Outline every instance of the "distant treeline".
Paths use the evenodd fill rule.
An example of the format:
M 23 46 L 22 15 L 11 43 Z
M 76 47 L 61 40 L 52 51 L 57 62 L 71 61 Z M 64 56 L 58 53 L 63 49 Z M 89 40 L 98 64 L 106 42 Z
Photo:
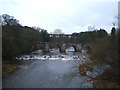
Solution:
M 73 40 L 80 43 L 86 44 L 87 43 L 94 42 L 95 40 L 95 39 L 104 37 L 108 36 L 108 32 L 107 34 L 106 30 L 102 29 L 99 30 L 89 31 L 77 33 L 73 33 L 72 36 L 74 39 Z
M 105 37 L 109 35 L 106 31 L 107 30 L 101 29 L 100 30 L 88 31 L 77 33 L 73 33 L 72 32 L 71 37 L 67 36 L 64 36 L 64 34 L 57 35 L 53 35 L 53 37 L 51 37 L 51 41 L 54 42 L 68 43 L 79 43 L 84 44 L 88 43 L 93 42 L 98 38 L 100 38 Z

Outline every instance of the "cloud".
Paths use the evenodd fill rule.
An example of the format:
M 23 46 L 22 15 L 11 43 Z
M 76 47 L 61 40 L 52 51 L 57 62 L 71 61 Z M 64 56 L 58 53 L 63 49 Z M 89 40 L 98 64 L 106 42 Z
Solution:
M 2 8 L 0 11 L 2 14 L 6 13 L 13 16 L 17 19 L 22 23 L 22 25 L 34 26 L 38 26 L 40 27 L 48 30 L 48 32 L 51 32 L 58 28 L 59 29 L 63 29 L 61 30 L 65 33 L 70 33 L 77 32 L 86 31 L 89 25 L 93 25 L 97 27 L 98 28 L 104 28 L 108 30 L 110 26 L 111 27 L 112 27 L 112 23 L 115 22 L 115 16 L 117 16 L 117 1 L 116 2 L 110 1 L 110 2 L 106 0 L 102 2 L 99 0 L 96 2 L 95 0 L 91 0 L 91 2 L 87 0 L 47 0 L 1 0 L 0 3 L 0 8 Z

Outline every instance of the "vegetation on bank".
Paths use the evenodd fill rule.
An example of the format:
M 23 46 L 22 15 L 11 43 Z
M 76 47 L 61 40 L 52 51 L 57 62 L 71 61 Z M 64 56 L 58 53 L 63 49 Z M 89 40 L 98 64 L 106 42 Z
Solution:
M 18 69 L 17 65 L 15 64 L 3 63 L 2 66 L 2 77 L 5 77 L 9 74 Z
M 102 38 L 104 39 L 100 40 L 99 44 L 101 43 L 105 43 L 101 45 L 103 46 L 101 46 L 97 44 L 96 47 L 96 48 L 94 48 L 92 52 L 93 52 L 92 55 L 93 55 L 92 58 L 97 61 L 94 62 L 101 63 L 106 63 L 112 66 L 112 68 L 110 69 L 106 69 L 102 74 L 97 76 L 94 83 L 96 87 L 101 88 L 119 88 L 120 86 L 120 81 L 119 83 L 120 76 L 119 78 L 120 71 L 119 73 L 120 68 L 119 64 L 120 52 L 119 53 L 120 49 L 118 46 L 120 45 L 120 36 L 119 38 L 120 34 L 120 31 L 115 29 L 116 28 L 112 28 L 111 36 L 110 36 L 106 38 Z M 99 51 L 97 51 L 95 55 L 95 52 L 97 50 Z M 99 46 L 99 49 L 96 49 L 98 48 Z
M 32 45 L 37 42 L 42 42 L 42 41 L 46 42 L 47 41 L 48 43 L 49 39 L 49 35 L 47 31 L 48 30 L 41 29 L 37 30 L 39 29 L 35 29 L 27 26 L 22 26 L 19 24 L 11 24 L 11 23 L 9 19 L 11 19 L 9 15 L 3 15 L 4 17 L 6 16 L 7 18 L 6 17 L 3 23 L 2 32 L 2 55 L 3 59 L 9 58 L 13 58 L 13 57 L 21 54 L 28 53 L 32 51 Z M 5 24 L 5 22 L 8 23 L 10 23 L 10 24 Z M 7 19 L 7 21 L 5 20 Z
M 72 36 L 74 42 L 78 42 L 84 44 L 93 42 L 98 38 L 100 38 L 108 36 L 108 32 L 107 34 L 106 30 L 102 29 L 99 30 L 89 31 L 77 33 L 73 33 Z
M 119 75 L 119 73 L 117 69 L 111 68 L 112 69 L 107 69 L 101 74 L 97 76 L 96 77 L 93 81 L 94 86 L 97 88 L 120 88 Z
M 120 48 L 118 47 L 120 44 L 120 31 L 116 29 L 113 27 L 111 31 L 111 34 L 109 35 L 104 36 L 106 37 L 101 37 L 97 38 L 93 41 L 89 42 L 90 47 L 91 49 L 90 56 L 90 60 L 92 60 L 92 63 L 87 63 L 87 65 L 82 65 L 82 68 L 80 64 L 80 70 L 81 72 L 79 73 L 83 73 L 85 75 L 87 69 L 89 72 L 90 67 L 88 67 L 89 64 L 93 64 L 90 66 L 104 64 L 111 65 L 112 68 L 106 69 L 103 73 L 99 75 L 95 78 L 94 78 L 93 82 L 96 88 L 116 88 L 120 87 L 120 85 L 119 78 L 120 80 L 119 73 L 120 75 L 119 71 L 120 69 L 119 62 L 120 52 L 119 54 Z

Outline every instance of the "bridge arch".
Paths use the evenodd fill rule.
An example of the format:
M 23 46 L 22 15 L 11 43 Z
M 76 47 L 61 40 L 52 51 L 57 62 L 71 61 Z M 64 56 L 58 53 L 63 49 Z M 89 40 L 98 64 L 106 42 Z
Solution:
M 38 45 L 33 45 L 32 47 L 32 51 L 39 50 L 44 50 L 44 49 L 43 45 L 40 45 L 36 44 Z
M 58 49 L 59 53 L 61 50 L 61 49 L 60 45 L 49 45 L 49 52 L 51 48 L 52 49 L 56 49 L 54 48 Z
M 66 52 L 68 48 L 73 48 L 75 52 L 76 50 L 77 49 L 75 45 L 67 45 L 65 49 Z
M 82 48 L 82 50 L 87 50 L 85 51 L 90 52 L 91 49 L 90 46 L 86 45 L 83 45 Z

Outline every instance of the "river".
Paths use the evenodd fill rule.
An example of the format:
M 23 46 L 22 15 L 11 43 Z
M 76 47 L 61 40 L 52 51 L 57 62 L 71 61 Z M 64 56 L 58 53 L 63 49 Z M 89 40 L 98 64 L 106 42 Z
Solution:
M 78 68 L 79 64 L 84 63 L 86 62 L 82 58 L 87 56 L 87 55 L 84 51 L 82 52 L 74 52 L 73 48 L 70 48 L 66 50 L 66 53 L 59 53 L 59 50 L 55 49 L 50 50 L 50 52 L 48 53 L 44 53 L 40 50 L 35 51 L 30 54 L 21 56 L 22 57 L 17 58 L 19 62 L 22 62 L 22 64 L 18 66 L 20 68 L 14 72 L 10 75 L 4 78 L 3 77 L 2 84 L 3 88 L 92 88 L 94 87 L 92 83 L 90 78 L 86 76 L 83 76 L 79 74 L 79 70 Z

